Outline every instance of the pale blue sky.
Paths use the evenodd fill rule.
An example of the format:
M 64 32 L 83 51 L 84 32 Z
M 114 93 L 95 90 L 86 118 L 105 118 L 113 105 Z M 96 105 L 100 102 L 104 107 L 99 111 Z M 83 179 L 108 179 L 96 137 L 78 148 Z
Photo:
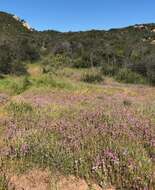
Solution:
M 32 27 L 39 30 L 52 29 L 62 31 L 74 31 L 96 29 L 105 29 L 121 27 L 135 24 L 140 23 L 150 23 L 155 22 L 155 0 L 0 0 L 0 10 L 16 14 L 17 15 L 29 22 Z

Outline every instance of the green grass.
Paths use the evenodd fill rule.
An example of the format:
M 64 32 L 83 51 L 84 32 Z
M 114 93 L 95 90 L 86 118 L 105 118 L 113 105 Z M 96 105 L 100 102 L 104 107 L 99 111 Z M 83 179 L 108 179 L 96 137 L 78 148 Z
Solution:
M 28 89 L 31 85 L 30 81 L 29 81 L 28 77 L 17 77 L 5 76 L 5 78 L 4 79 L 0 79 L 0 90 L 1 92 L 5 92 L 11 94 L 11 95 L 15 94 L 19 94 L 23 92 Z
M 7 179 L 5 175 L 5 174 L 0 173 L 0 190 L 7 190 L 8 188 L 7 189 L 8 185 Z
M 21 94 L 26 91 L 30 89 L 37 88 L 44 89 L 42 88 L 49 89 L 55 89 L 69 91 L 77 91 L 90 90 L 94 88 L 98 89 L 97 88 L 97 87 L 90 85 L 85 84 L 81 82 L 78 82 L 76 83 L 65 77 L 61 78 L 54 75 L 46 74 L 44 74 L 44 75 L 32 77 L 31 76 L 21 77 L 11 77 L 7 76 L 3 79 L 0 80 L 0 91 L 8 93 L 12 95 L 16 95 Z

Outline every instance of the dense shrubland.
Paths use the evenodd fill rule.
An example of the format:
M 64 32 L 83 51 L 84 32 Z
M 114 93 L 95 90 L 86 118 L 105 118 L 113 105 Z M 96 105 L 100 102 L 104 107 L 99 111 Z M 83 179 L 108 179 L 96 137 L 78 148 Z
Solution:
M 144 80 L 151 84 L 155 84 L 155 56 L 154 44 L 150 43 L 155 39 L 155 33 L 151 31 L 155 26 L 154 24 L 145 25 L 141 28 L 137 27 L 130 27 L 122 29 L 114 29 L 107 31 L 98 31 L 94 30 L 86 32 L 74 32 L 62 33 L 54 31 L 48 31 L 40 32 L 27 30 L 20 22 L 13 19 L 11 15 L 4 13 L 0 13 L 0 24 L 2 27 L 0 34 L 0 70 L 1 74 L 22 74 L 26 71 L 24 62 L 32 62 L 43 58 L 44 72 L 50 72 L 55 67 L 66 66 L 79 68 L 102 67 L 103 74 L 113 76 L 120 81 L 122 77 L 118 76 L 123 71 L 131 70 L 127 75 L 134 75 L 136 82 L 129 80 L 129 76 L 126 79 L 122 78 L 123 82 L 131 82 L 136 83 L 144 81 Z M 3 17 L 6 22 L 4 23 Z M 135 74 L 131 74 L 132 71 Z M 47 57 L 46 59 L 42 57 Z

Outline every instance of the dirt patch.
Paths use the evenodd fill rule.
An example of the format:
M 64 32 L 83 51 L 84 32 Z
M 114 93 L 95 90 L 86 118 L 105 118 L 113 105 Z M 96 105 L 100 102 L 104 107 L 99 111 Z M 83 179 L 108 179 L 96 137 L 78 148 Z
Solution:
M 88 186 L 86 182 L 85 181 L 80 179 L 76 179 L 75 177 L 71 176 L 67 178 L 63 177 L 61 177 L 61 180 L 57 182 L 56 187 L 57 185 L 57 189 L 62 190 L 88 190 Z
M 97 185 L 93 183 L 93 184 L 88 185 L 85 180 L 78 178 L 77 178 L 73 176 L 68 176 L 70 177 L 61 177 L 56 184 L 56 189 L 61 190 L 102 190 L 102 188 Z
M 91 190 L 102 190 L 102 188 L 95 184 L 88 185 L 85 180 L 72 176 L 66 177 L 61 176 L 57 177 L 54 176 L 53 179 L 50 175 L 48 171 L 37 170 L 36 168 L 36 170 L 32 170 L 32 171 L 27 173 L 20 176 L 15 175 L 12 177 L 10 179 L 8 187 L 8 190 Z M 114 188 L 108 188 L 110 189 L 105 189 L 108 190 L 114 190 Z
M 0 93 L 0 105 L 2 105 L 6 103 L 9 99 L 9 96 L 3 93 Z
M 32 171 L 26 174 L 20 176 L 16 176 L 16 175 L 10 178 L 9 184 L 8 186 L 8 190 L 50 190 L 50 180 L 49 175 L 47 171 L 35 170 Z

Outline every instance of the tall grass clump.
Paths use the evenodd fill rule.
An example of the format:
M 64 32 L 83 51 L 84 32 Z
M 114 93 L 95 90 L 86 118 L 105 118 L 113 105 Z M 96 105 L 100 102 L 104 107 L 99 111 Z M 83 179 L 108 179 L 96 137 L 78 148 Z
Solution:
M 22 78 L 16 82 L 16 81 L 13 82 L 10 87 L 14 95 L 15 94 L 20 94 L 26 90 L 31 86 L 31 82 L 29 78 L 27 77 L 29 76 L 26 76 Z
M 9 113 L 14 116 L 16 117 L 19 116 L 25 115 L 29 113 L 31 114 L 33 112 L 33 108 L 30 104 L 23 102 L 20 103 L 12 102 L 8 105 L 7 105 L 6 109 L 8 112 Z
M 104 81 L 104 79 L 102 75 L 99 71 L 95 71 L 91 70 L 93 71 L 88 71 L 82 75 L 81 80 L 81 81 L 89 83 L 95 83 L 99 82 Z
M 34 86 L 39 87 L 47 87 L 60 89 L 73 90 L 76 88 L 76 85 L 71 82 L 70 81 L 61 79 L 56 77 L 56 76 L 49 73 L 50 74 L 46 74 L 42 76 L 36 80 L 34 82 Z
M 8 190 L 8 183 L 6 175 L 0 172 L 0 190 Z

